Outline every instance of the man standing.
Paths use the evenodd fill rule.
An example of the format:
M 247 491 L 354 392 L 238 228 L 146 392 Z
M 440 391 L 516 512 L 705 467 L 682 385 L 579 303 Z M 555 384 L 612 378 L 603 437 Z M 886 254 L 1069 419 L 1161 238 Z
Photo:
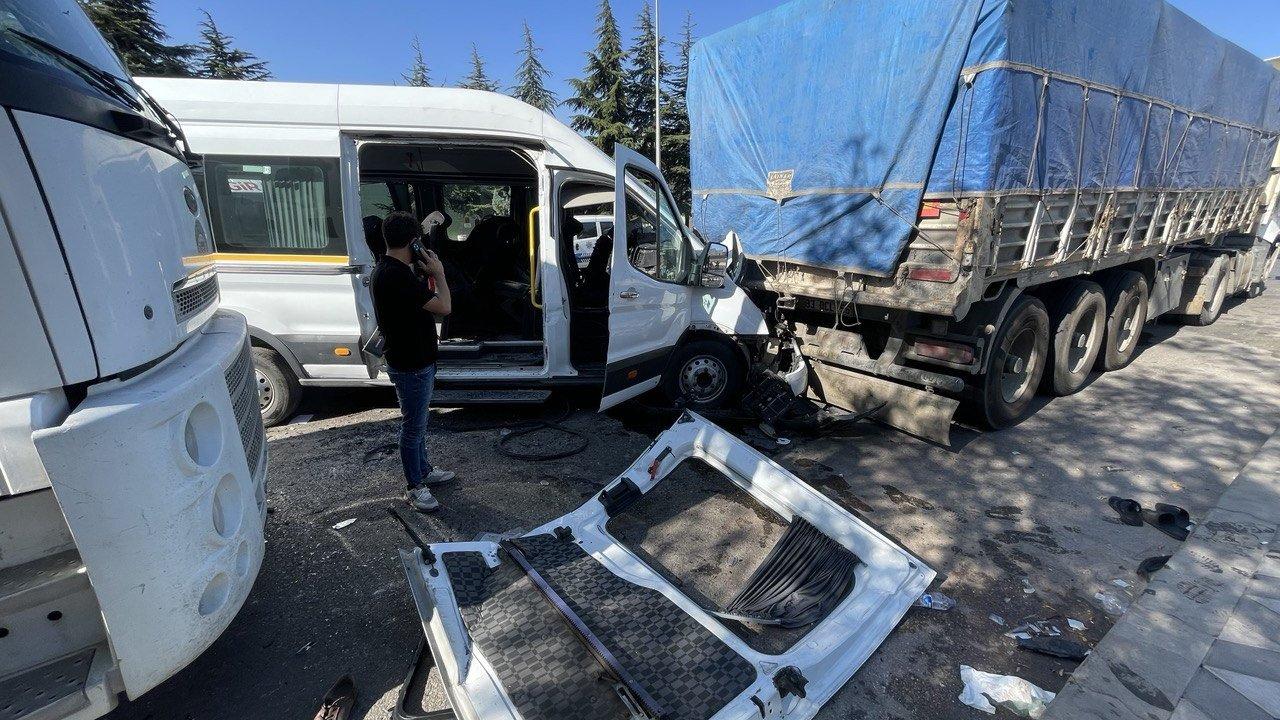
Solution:
M 425 438 L 435 374 L 438 349 L 435 316 L 445 316 L 451 312 L 450 292 L 440 260 L 433 252 L 423 250 L 416 256 L 413 247 L 421 238 L 420 226 L 412 213 L 392 212 L 384 220 L 382 229 L 387 251 L 375 267 L 370 282 L 376 320 L 385 340 L 384 355 L 402 413 L 399 447 L 408 487 L 406 501 L 421 512 L 433 512 L 441 506 L 428 488 L 454 478 L 453 472 L 434 469 L 428 460 Z M 434 282 L 434 291 L 427 281 L 427 277 Z

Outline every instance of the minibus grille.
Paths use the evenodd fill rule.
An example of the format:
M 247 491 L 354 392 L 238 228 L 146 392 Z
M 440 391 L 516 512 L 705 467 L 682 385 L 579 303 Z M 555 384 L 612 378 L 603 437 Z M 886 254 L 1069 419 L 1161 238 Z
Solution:
M 252 364 L 249 344 L 246 342 L 237 358 L 224 374 L 251 474 L 256 478 L 261 460 L 264 438 L 264 428 L 261 416 L 259 399 Z
M 206 278 L 194 283 L 173 290 L 173 297 L 176 319 L 179 324 L 196 315 L 217 301 L 219 296 L 219 286 L 216 274 L 211 273 Z

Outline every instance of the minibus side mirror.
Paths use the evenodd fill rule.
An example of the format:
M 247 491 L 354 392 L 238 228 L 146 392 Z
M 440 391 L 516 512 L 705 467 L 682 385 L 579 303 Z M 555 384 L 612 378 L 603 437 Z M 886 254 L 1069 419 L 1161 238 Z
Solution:
M 729 248 L 722 243 L 714 242 L 706 246 L 703 262 L 699 273 L 700 285 L 705 288 L 719 289 L 725 287 L 725 278 L 728 270 L 729 260 Z

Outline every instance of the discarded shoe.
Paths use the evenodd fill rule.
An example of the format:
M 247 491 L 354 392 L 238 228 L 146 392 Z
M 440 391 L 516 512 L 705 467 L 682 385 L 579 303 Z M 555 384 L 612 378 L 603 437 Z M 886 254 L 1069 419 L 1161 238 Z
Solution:
M 348 720 L 356 702 L 356 693 L 354 684 L 350 674 L 340 678 L 324 696 L 321 707 L 314 716 L 314 720 Z
M 1136 571 L 1139 576 L 1148 581 L 1150 580 L 1152 574 L 1165 567 L 1166 563 L 1173 556 L 1166 555 L 1162 556 L 1155 556 L 1147 558 L 1141 562 Z
M 1165 504 L 1159 502 L 1153 510 L 1142 510 L 1141 516 L 1144 521 L 1169 536 L 1182 542 L 1188 537 L 1190 530 L 1189 516 L 1186 511 L 1179 507 Z
M 1117 513 L 1124 524 L 1132 526 L 1143 526 L 1143 510 L 1140 504 L 1136 501 L 1131 499 L 1113 496 L 1108 499 L 1109 506 Z

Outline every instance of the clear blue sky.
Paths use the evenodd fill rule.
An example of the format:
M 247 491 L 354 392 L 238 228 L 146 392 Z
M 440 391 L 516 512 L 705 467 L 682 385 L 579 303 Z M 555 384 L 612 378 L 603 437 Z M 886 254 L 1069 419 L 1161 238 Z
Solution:
M 563 101 L 569 94 L 565 79 L 581 75 L 585 51 L 592 47 L 597 0 L 154 0 L 159 19 L 176 42 L 196 41 L 201 7 L 210 11 L 223 31 L 234 36 L 239 46 L 269 61 L 274 76 L 279 80 L 389 84 L 398 81 L 411 60 L 410 41 L 417 34 L 436 84 L 454 84 L 468 72 L 470 47 L 473 41 L 487 62 L 490 74 L 508 86 L 516 66 L 522 21 L 527 19 L 553 76 L 551 86 Z M 1172 0 L 1174 4 L 1219 34 L 1263 57 L 1280 56 L 1280 0 Z M 699 35 L 710 34 L 782 3 L 778 0 L 660 0 L 662 32 L 667 38 L 675 38 L 686 11 L 692 11 Z M 614 0 L 613 5 L 628 47 L 642 0 Z

